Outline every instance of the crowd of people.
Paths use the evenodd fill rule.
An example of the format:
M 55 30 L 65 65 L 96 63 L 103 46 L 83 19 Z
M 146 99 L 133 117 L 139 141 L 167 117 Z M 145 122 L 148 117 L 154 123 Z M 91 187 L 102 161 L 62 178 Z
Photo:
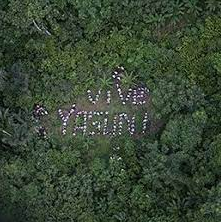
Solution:
M 80 131 L 85 135 L 93 136 L 96 135 L 107 135 L 114 136 L 122 134 L 123 127 L 123 123 L 126 123 L 127 131 L 132 135 L 136 133 L 135 118 L 135 114 L 130 118 L 126 112 L 115 114 L 113 117 L 113 122 L 112 127 L 108 126 L 109 119 L 108 114 L 109 116 L 109 111 L 88 111 L 80 110 L 74 103 L 68 111 L 59 109 L 58 114 L 61 119 L 62 123 L 62 134 L 66 136 L 68 123 L 71 116 L 74 116 L 75 120 L 75 125 L 72 132 L 73 136 L 76 136 L 78 131 Z M 134 105 L 142 105 L 146 103 L 148 97 L 149 91 L 146 87 L 129 88 L 128 92 L 123 92 L 121 85 L 121 81 L 125 70 L 123 66 L 119 66 L 114 69 L 112 76 L 120 99 L 123 105 L 130 101 Z M 48 115 L 48 112 L 46 108 L 40 104 L 36 104 L 33 111 L 33 115 L 34 119 L 38 122 L 42 116 Z M 93 97 L 91 90 L 87 90 L 88 97 L 89 101 L 93 104 L 97 103 L 99 99 L 101 94 L 101 90 L 98 90 L 98 94 Z M 145 133 L 147 129 L 150 122 L 149 120 L 148 113 L 145 113 L 142 125 L 142 133 Z M 36 130 L 39 135 L 45 138 L 47 134 L 45 127 L 41 126 L 37 126 Z M 88 124 L 91 119 L 97 116 L 104 116 L 103 120 L 95 120 L 90 124 Z M 107 104 L 110 104 L 111 100 L 111 93 L 110 89 L 107 93 Z M 80 125 L 76 123 L 79 118 L 82 122 Z M 92 127 L 93 131 L 90 131 Z

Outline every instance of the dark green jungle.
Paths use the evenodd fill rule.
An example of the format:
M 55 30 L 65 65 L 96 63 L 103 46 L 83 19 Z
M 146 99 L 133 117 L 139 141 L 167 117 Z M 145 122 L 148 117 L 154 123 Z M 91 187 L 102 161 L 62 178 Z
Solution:
M 0 0 L 0 221 L 35 222 L 221 222 L 221 0 L 216 0 Z M 57 109 L 69 107 L 74 101 L 79 106 L 87 106 L 85 92 L 89 89 L 109 88 L 112 84 L 111 75 L 114 68 L 121 65 L 126 69 L 126 76 L 123 82 L 125 88 L 132 85 L 146 84 L 150 91 L 150 101 L 147 108 L 151 114 L 152 129 L 142 136 L 135 137 L 124 133 L 118 137 L 104 136 L 87 137 L 80 133 L 75 137 L 68 134 L 64 136 L 60 131 L 61 122 L 56 115 Z M 33 120 L 33 107 L 37 102 L 48 108 L 49 115 L 40 121 L 48 131 L 47 139 L 37 135 L 34 129 L 36 124 Z M 108 110 L 109 108 L 100 104 L 98 109 Z M 120 108 L 116 104 L 111 108 L 118 112 Z

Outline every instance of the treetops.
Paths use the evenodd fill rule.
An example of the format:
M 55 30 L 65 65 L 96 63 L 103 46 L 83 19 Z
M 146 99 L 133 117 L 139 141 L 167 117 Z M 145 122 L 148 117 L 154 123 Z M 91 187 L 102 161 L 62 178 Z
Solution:
M 221 133 L 220 52 L 221 48 L 220 39 L 221 27 L 220 12 L 221 6 L 220 1 L 208 0 L 146 0 L 117 1 L 113 0 L 85 0 L 29 1 L 5 0 L 0 2 L 0 149 L 0 212 L 13 216 L 18 221 L 49 221 L 110 222 L 127 221 L 176 222 L 221 221 L 220 199 Z M 35 102 L 40 102 L 34 107 L 33 118 L 38 120 L 33 124 L 29 116 Z M 33 129 L 42 137 L 48 139 L 39 139 Z M 124 64 L 123 69 L 117 65 Z

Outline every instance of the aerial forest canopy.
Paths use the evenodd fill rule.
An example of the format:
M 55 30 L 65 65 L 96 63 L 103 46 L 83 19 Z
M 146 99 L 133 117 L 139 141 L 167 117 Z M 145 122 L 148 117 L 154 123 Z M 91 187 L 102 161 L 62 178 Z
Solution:
M 0 221 L 33 222 L 196 222 L 221 222 L 221 216 L 221 0 L 0 0 Z

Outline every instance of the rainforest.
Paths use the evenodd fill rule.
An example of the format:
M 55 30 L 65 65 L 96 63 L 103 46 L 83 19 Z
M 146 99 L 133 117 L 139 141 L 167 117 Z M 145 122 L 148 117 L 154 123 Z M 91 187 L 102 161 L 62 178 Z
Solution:
M 0 0 L 0 222 L 186 222 L 221 222 L 221 16 L 221 0 L 215 0 Z

